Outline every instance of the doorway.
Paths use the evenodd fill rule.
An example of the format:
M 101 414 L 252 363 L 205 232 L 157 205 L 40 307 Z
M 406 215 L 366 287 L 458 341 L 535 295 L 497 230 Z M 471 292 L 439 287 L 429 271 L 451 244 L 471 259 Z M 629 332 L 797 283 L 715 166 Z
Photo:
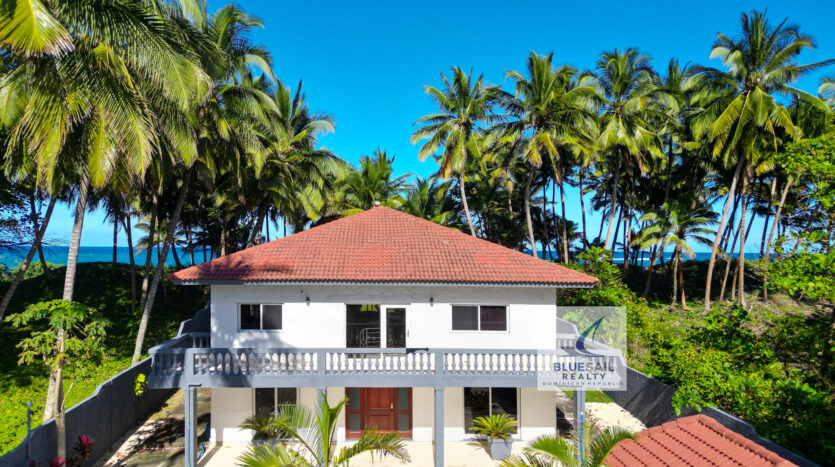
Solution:
M 346 395 L 349 400 L 346 409 L 346 438 L 360 438 L 363 429 L 375 427 L 378 432 L 396 432 L 405 438 L 412 438 L 412 388 L 346 388 Z

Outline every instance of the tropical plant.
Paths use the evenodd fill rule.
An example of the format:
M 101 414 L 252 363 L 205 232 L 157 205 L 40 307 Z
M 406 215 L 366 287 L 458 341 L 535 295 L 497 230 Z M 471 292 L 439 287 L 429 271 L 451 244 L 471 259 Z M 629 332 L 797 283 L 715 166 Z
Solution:
M 493 113 L 493 106 L 499 101 L 499 93 L 497 88 L 485 85 L 483 75 L 472 80 L 472 73 L 467 73 L 461 68 L 453 67 L 451 80 L 441 73 L 444 86 L 443 91 L 431 86 L 425 86 L 426 93 L 435 101 L 440 113 L 426 115 L 413 123 L 424 125 L 413 133 L 411 139 L 412 145 L 424 139 L 429 139 L 419 150 L 418 157 L 422 160 L 435 153 L 439 148 L 444 147 L 438 159 L 440 164 L 439 174 L 445 178 L 457 173 L 462 204 L 471 235 L 476 236 L 467 200 L 465 185 L 467 160 L 480 160 L 482 156 L 482 143 L 485 126 L 500 121 L 502 117 Z
M 631 432 L 618 428 L 601 429 L 593 420 L 587 420 L 582 426 L 582 430 L 575 430 L 569 439 L 555 435 L 544 435 L 532 441 L 524 449 L 524 455 L 516 455 L 504 460 L 500 465 L 504 467 L 545 466 L 594 467 L 603 466 L 608 455 L 615 446 L 623 440 L 637 438 Z
M 512 434 L 516 432 L 518 424 L 514 417 L 506 413 L 501 413 L 488 416 L 481 416 L 474 419 L 472 423 L 472 430 L 476 433 L 484 436 L 490 439 L 501 439 L 505 440 L 509 439 Z
M 280 407 L 276 416 L 272 418 L 272 426 L 285 433 L 288 441 L 274 446 L 266 445 L 252 445 L 248 451 L 238 458 L 239 465 L 246 467 L 273 467 L 289 465 L 298 466 L 333 466 L 348 465 L 351 459 L 360 454 L 367 452 L 405 462 L 411 461 L 400 435 L 396 433 L 379 433 L 374 429 L 365 429 L 358 440 L 350 446 L 343 447 L 338 452 L 334 450 L 337 418 L 348 400 L 344 399 L 332 408 L 324 395 L 320 395 L 316 409 L 312 410 L 307 407 L 289 404 Z

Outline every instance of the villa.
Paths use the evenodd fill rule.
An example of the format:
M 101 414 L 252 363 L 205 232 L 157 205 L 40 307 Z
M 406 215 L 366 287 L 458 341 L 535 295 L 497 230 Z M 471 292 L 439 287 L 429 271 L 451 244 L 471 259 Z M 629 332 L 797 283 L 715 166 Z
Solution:
M 398 433 L 412 441 L 434 442 L 434 464 L 444 465 L 444 443 L 472 440 L 469 428 L 474 417 L 501 412 L 512 414 L 520 423 L 516 439 L 529 440 L 557 429 L 555 392 L 537 390 L 536 373 L 543 364 L 537 349 L 554 349 L 558 339 L 556 295 L 559 288 L 595 286 L 596 278 L 385 207 L 376 208 L 174 273 L 171 280 L 182 285 L 208 285 L 211 298 L 207 312 L 185 324 L 178 337 L 150 350 L 153 359 L 149 388 L 182 388 L 186 394 L 186 466 L 195 466 L 195 389 L 211 388 L 210 440 L 215 443 L 250 442 L 254 433 L 237 428 L 250 415 L 272 413 L 279 404 L 290 402 L 313 406 L 321 393 L 334 403 L 348 396 L 349 402 L 339 422 L 338 440 L 357 438 L 365 426 Z

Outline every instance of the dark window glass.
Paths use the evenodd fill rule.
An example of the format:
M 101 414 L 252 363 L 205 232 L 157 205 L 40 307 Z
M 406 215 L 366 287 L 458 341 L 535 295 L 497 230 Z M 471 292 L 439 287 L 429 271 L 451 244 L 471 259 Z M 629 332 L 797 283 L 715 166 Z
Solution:
M 272 415 L 275 409 L 275 388 L 255 388 L 255 414 L 259 416 L 267 416 Z
M 397 410 L 409 410 L 409 394 L 410 388 L 397 388 Z M 402 431 L 407 431 L 405 430 L 399 430 Z
M 242 304 L 240 307 L 240 330 L 247 330 L 260 329 L 260 305 L 256 304 Z
M 279 406 L 285 404 L 297 404 L 296 396 L 296 392 L 297 393 L 295 388 L 276 388 L 276 404 Z
M 409 431 L 410 427 L 409 418 L 409 414 L 397 414 L 397 431 L 404 432 Z
M 282 305 L 262 305 L 262 310 L 263 320 L 262 329 L 269 330 L 282 330 Z
M 491 414 L 499 414 L 506 413 L 518 420 L 517 399 L 517 392 L 516 388 L 491 388 Z
M 346 305 L 346 346 L 349 348 L 378 348 L 381 346 L 380 337 L 380 309 L 379 305 Z
M 350 414 L 348 418 L 348 431 L 355 432 L 361 432 L 361 419 L 360 414 Z
M 348 406 L 350 410 L 360 410 L 360 403 L 361 405 L 360 397 L 361 391 L 360 393 L 360 388 L 349 388 L 348 402 Z
M 475 418 L 482 416 L 486 416 L 490 414 L 489 388 L 472 388 L 464 387 L 464 394 L 465 418 L 465 425 L 467 432 L 472 433 L 472 423 Z
M 480 313 L 480 325 L 482 331 L 507 331 L 507 318 L 506 307 L 502 306 L 481 306 Z
M 452 330 L 478 330 L 478 306 L 452 306 Z
M 402 348 L 406 346 L 406 308 L 387 308 L 386 311 L 387 339 L 387 348 Z

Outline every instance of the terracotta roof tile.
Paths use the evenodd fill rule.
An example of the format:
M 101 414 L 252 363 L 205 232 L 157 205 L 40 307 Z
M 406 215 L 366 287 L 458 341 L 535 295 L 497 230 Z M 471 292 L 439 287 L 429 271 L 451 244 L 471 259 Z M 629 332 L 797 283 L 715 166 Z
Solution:
M 289 236 L 176 272 L 170 276 L 174 281 L 200 283 L 234 281 L 261 282 L 317 282 L 398 283 L 523 284 L 566 286 L 591 286 L 597 282 L 596 278 L 466 234 L 389 208 L 378 207 L 347 217 Z
M 626 440 L 615 447 L 606 459 L 607 465 L 616 466 L 746 466 L 775 466 L 786 467 L 795 465 L 747 438 L 725 427 L 712 418 L 700 414 L 682 418 L 639 432 L 637 441 Z

